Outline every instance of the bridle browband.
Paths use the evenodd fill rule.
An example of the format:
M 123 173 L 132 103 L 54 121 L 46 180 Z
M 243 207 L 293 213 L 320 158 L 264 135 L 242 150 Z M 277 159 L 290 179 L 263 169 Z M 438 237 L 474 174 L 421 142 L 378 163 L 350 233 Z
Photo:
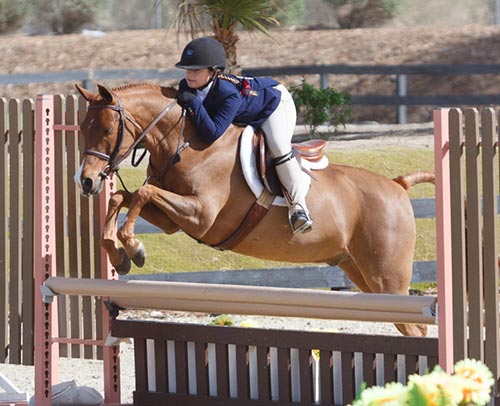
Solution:
M 163 109 L 144 130 L 123 107 L 120 99 L 115 94 L 114 97 L 117 101 L 118 105 L 105 104 L 91 105 L 87 109 L 103 109 L 107 108 L 119 113 L 119 124 L 117 137 L 117 141 L 113 150 L 110 155 L 101 152 L 88 149 L 84 150 L 84 155 L 92 155 L 108 162 L 108 165 L 101 171 L 100 176 L 104 179 L 112 173 L 118 172 L 119 166 L 130 154 L 134 150 L 134 155 L 137 148 L 140 143 L 146 136 L 167 113 L 173 108 L 176 103 L 175 99 Z M 123 141 L 125 125 L 127 120 L 141 133 L 123 156 L 119 157 L 118 156 Z M 146 151 L 145 151 L 134 166 L 137 166 L 144 157 Z

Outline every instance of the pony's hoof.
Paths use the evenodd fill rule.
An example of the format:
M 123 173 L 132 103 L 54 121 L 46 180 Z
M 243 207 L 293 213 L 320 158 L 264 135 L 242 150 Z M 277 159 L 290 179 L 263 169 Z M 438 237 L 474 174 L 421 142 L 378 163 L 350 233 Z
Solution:
M 138 246 L 137 250 L 132 260 L 136 266 L 140 268 L 144 266 L 146 258 L 146 253 L 145 248 L 142 242 L 140 242 Z
M 131 261 L 126 252 L 124 248 L 120 248 L 119 250 L 122 255 L 122 261 L 114 267 L 116 271 L 119 275 L 125 275 L 129 273 L 131 268 Z

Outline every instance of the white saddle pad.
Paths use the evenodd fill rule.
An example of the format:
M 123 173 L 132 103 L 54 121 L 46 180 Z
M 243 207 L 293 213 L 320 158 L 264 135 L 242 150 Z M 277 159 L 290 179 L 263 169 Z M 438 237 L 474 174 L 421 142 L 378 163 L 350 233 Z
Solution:
M 240 138 L 240 159 L 244 177 L 249 187 L 256 198 L 260 197 L 264 189 L 264 186 L 261 181 L 258 173 L 257 166 L 253 149 L 253 136 L 255 131 L 253 127 L 247 126 L 244 130 Z M 305 169 L 312 170 L 318 170 L 326 168 L 329 163 L 325 155 L 319 162 L 312 163 L 303 159 L 302 161 L 302 165 Z M 276 196 L 273 202 L 273 205 L 280 206 L 287 206 L 285 198 L 280 196 Z M 300 182 L 304 182 L 310 187 L 311 177 L 304 172 L 303 171 Z

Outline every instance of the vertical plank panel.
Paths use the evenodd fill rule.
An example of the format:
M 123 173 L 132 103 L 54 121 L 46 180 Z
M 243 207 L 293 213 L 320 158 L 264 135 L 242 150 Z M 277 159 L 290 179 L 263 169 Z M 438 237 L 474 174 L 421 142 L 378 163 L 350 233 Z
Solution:
M 217 396 L 220 398 L 229 398 L 229 375 L 228 352 L 228 348 L 226 344 L 220 344 L 216 343 L 216 354 L 217 376 Z
M 439 362 L 438 357 L 427 356 L 427 371 L 432 371 L 435 367 L 435 366 L 439 364 Z
M 23 326 L 22 355 L 22 365 L 33 365 L 34 359 L 34 342 L 33 338 L 34 324 L 34 302 L 33 298 L 34 292 L 33 270 L 34 246 L 33 238 L 25 238 L 32 235 L 32 231 L 34 226 L 34 198 L 33 194 L 34 182 L 34 107 L 33 100 L 28 99 L 23 101 L 23 130 L 22 134 L 23 160 L 23 212 L 22 235 L 24 236 L 22 248 L 23 252 L 22 270 L 23 278 L 23 303 L 22 322 Z
M 498 140 L 496 133 L 497 122 L 494 108 L 485 108 L 482 112 L 482 162 L 483 184 L 483 237 L 484 295 L 484 305 L 486 330 L 485 335 L 486 340 L 485 347 L 485 362 L 496 378 L 500 376 L 500 364 L 499 360 L 500 352 L 499 322 L 498 273 L 497 224 L 497 203 L 498 181 L 495 163 L 497 152 L 495 144 Z M 498 393 L 498 388 L 494 391 Z
M 154 342 L 155 350 L 155 362 L 156 384 L 156 391 L 166 393 L 168 390 L 168 367 L 167 360 L 166 341 L 159 338 L 155 338 Z
M 461 109 L 451 109 L 449 113 L 450 175 L 450 198 L 452 203 L 451 208 L 452 263 L 453 309 L 454 353 L 454 358 L 458 360 L 466 358 L 467 350 L 467 321 L 466 278 L 466 247 L 465 226 L 464 159 L 464 148 L 462 144 L 464 140 L 463 127 L 463 115 Z
M 183 342 L 175 341 L 175 349 L 176 383 L 176 394 L 188 394 L 188 373 L 187 350 L 187 342 Z
M 320 357 L 319 361 L 320 369 L 320 397 L 321 405 L 329 405 L 333 404 L 334 399 L 333 392 L 333 357 L 331 351 L 320 350 Z
M 91 247 L 91 236 L 93 232 L 91 228 L 91 217 L 95 217 L 91 211 L 91 200 L 80 195 L 80 204 L 81 210 L 80 214 L 81 224 L 81 278 L 92 278 L 93 274 L 92 270 L 93 264 L 93 253 Z M 83 316 L 81 321 L 83 332 L 83 337 L 87 339 L 96 339 L 95 328 L 95 309 L 93 305 L 94 297 L 82 297 L 82 308 Z M 66 124 L 71 125 L 78 124 L 78 97 L 74 95 L 67 97 L 66 106 Z M 93 346 L 84 346 L 84 358 L 89 359 L 94 358 L 94 350 Z M 75 138 L 75 146 L 78 146 L 78 131 L 66 130 L 66 136 Z M 79 148 L 71 155 L 76 157 L 76 166 L 78 166 L 80 161 L 78 152 Z M 74 174 L 72 170 L 67 174 L 74 186 Z
M 22 237 L 21 233 L 22 225 L 22 191 L 21 187 L 22 181 L 21 140 L 20 136 L 21 124 L 21 112 L 20 101 L 17 99 L 11 99 L 9 103 L 9 133 L 10 137 L 9 148 L 9 160 L 10 164 L 9 179 L 9 187 L 10 191 L 9 196 L 10 214 L 10 273 L 9 286 L 10 300 L 9 323 L 9 359 L 11 363 L 19 364 L 21 361 L 21 341 L 22 339 L 21 326 L 22 295 L 21 297 L 22 275 Z
M 221 398 L 228 398 L 230 394 L 229 389 L 229 373 L 228 352 L 228 348 L 227 344 L 222 344 L 216 343 L 215 347 L 216 349 L 217 380 L 217 396 Z
M 0 98 L 0 195 L 6 197 L 0 200 L 0 326 L 7 326 L 9 307 L 8 280 L 9 271 L 8 260 L 9 239 L 8 226 L 8 220 L 9 216 L 8 209 L 8 180 L 8 126 L 7 122 L 8 114 L 8 101 L 4 98 Z M 0 362 L 3 363 L 7 360 L 6 351 L 8 343 L 8 329 L 3 327 L 0 331 Z
M 259 394 L 258 399 L 262 401 L 267 401 L 271 399 L 271 395 L 270 386 L 271 385 L 270 378 L 269 348 L 265 347 L 257 346 L 257 359 L 258 381 L 258 392 Z
M 63 277 L 68 276 L 67 271 L 67 239 L 68 233 L 67 229 L 66 216 L 67 212 L 65 184 L 66 174 L 65 141 L 61 130 L 54 130 L 55 141 L 54 145 L 55 151 L 55 193 L 54 200 L 56 216 L 55 220 L 56 234 L 56 251 L 58 254 L 56 258 L 57 276 Z M 67 337 L 70 323 L 70 315 L 68 307 L 68 296 L 63 295 L 58 298 L 59 331 L 60 337 Z M 54 124 L 60 124 L 64 123 L 65 108 L 64 97 L 59 95 L 54 95 Z M 69 345 L 60 343 L 59 346 L 60 355 L 66 358 L 69 354 Z
M 375 385 L 376 381 L 375 370 L 376 354 L 372 353 L 362 353 L 363 380 L 367 385 L 369 387 Z
M 383 356 L 384 372 L 384 383 L 393 382 L 397 380 L 397 356 L 393 354 L 384 354 Z
M 437 109 L 433 111 L 434 129 L 434 158 L 436 202 L 436 262 L 438 289 L 439 313 L 439 324 L 438 326 L 440 363 L 444 371 L 451 372 L 453 368 L 453 306 L 452 273 L 451 232 L 450 168 L 449 163 L 449 109 Z
M 279 402 L 291 402 L 291 373 L 290 348 L 277 348 L 278 362 L 278 374 L 279 396 Z
M 313 404 L 314 399 L 313 396 L 313 384 L 312 369 L 311 350 L 301 349 L 299 351 L 300 384 L 300 388 L 301 402 L 304 404 Z
M 238 399 L 246 400 L 250 399 L 249 370 L 248 347 L 241 345 L 236 345 L 236 361 L 237 379 L 237 383 Z
M 351 404 L 355 397 L 355 391 L 354 368 L 354 352 L 343 351 L 341 352 L 342 388 L 342 398 L 343 404 Z
M 78 141 L 73 132 L 65 131 L 67 150 L 67 176 L 66 183 L 67 191 L 68 221 L 69 232 L 68 236 L 69 240 L 68 248 L 69 252 L 69 276 L 76 278 L 81 278 L 82 274 L 81 266 L 82 262 L 81 239 L 82 234 L 80 216 L 81 212 L 80 197 L 80 193 L 76 186 L 73 178 L 79 165 L 79 148 Z M 83 338 L 83 327 L 81 323 L 82 305 L 81 297 L 70 297 L 71 324 L 71 336 Z M 83 349 L 81 345 L 71 345 L 71 356 L 77 358 L 81 357 Z M 69 109 L 74 115 L 74 99 L 69 97 L 66 109 Z
M 143 392 L 148 390 L 148 375 L 147 360 L 146 339 L 140 338 L 134 338 L 134 349 L 135 371 L 135 376 L 136 390 L 139 391 L 143 391 Z
M 208 375 L 208 368 L 207 347 L 206 343 L 195 342 L 196 373 L 197 391 L 197 395 L 202 396 L 208 396 L 209 392 Z
M 91 249 L 93 252 L 92 258 L 94 258 L 93 267 L 94 273 L 93 277 L 98 278 L 108 279 L 108 269 L 104 269 L 101 259 L 101 255 L 104 255 L 107 259 L 107 255 L 101 247 L 100 239 L 104 225 L 104 221 L 105 215 L 102 216 L 98 213 L 107 212 L 106 205 L 102 202 L 108 200 L 110 196 L 114 191 L 114 182 L 107 180 L 108 187 L 108 196 L 99 196 L 99 198 L 92 199 L 93 206 L 92 209 L 94 214 L 92 226 L 93 230 L 91 234 Z M 95 316 L 95 333 L 97 339 L 103 339 L 103 313 L 101 310 L 103 305 L 101 298 L 95 298 L 93 312 Z M 87 112 L 88 101 L 80 96 L 78 100 L 77 111 L 78 125 L 81 125 Z M 76 146 L 78 150 L 77 157 L 77 162 L 81 164 L 83 157 L 84 143 L 80 132 L 78 132 Z M 97 358 L 102 360 L 103 354 L 102 347 L 97 347 Z M 106 192 L 106 188 L 100 193 L 104 195 Z M 109 267 L 109 258 L 106 263 Z
M 480 154 L 479 139 L 479 115 L 477 109 L 467 109 L 465 114 L 466 148 L 466 185 L 467 197 L 466 201 L 467 213 L 467 233 L 466 237 L 467 247 L 467 280 L 469 303 L 469 352 L 468 357 L 480 360 L 484 360 L 484 334 L 483 330 L 484 324 L 483 303 L 482 248 L 482 236 L 481 213 L 479 183 L 480 176 L 479 167 Z
M 406 377 L 413 374 L 417 373 L 418 369 L 418 356 L 414 355 L 410 355 L 409 354 L 405 355 L 405 365 Z

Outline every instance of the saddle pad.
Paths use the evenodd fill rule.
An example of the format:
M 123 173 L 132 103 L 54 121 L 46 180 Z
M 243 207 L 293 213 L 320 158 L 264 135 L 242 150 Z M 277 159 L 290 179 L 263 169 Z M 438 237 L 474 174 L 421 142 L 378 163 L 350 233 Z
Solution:
M 243 174 L 246 181 L 253 194 L 257 198 L 262 194 L 264 187 L 259 177 L 255 156 L 253 149 L 253 136 L 255 129 L 251 126 L 247 126 L 244 130 L 240 137 L 240 158 Z M 273 202 L 273 205 L 278 206 L 287 206 L 286 199 L 280 196 L 276 196 Z M 310 176 L 303 172 L 302 173 L 301 181 L 310 185 L 311 180 Z M 308 161 L 302 160 L 302 166 L 309 170 L 313 169 Z M 328 162 L 326 159 L 321 161 L 321 169 L 327 166 Z

